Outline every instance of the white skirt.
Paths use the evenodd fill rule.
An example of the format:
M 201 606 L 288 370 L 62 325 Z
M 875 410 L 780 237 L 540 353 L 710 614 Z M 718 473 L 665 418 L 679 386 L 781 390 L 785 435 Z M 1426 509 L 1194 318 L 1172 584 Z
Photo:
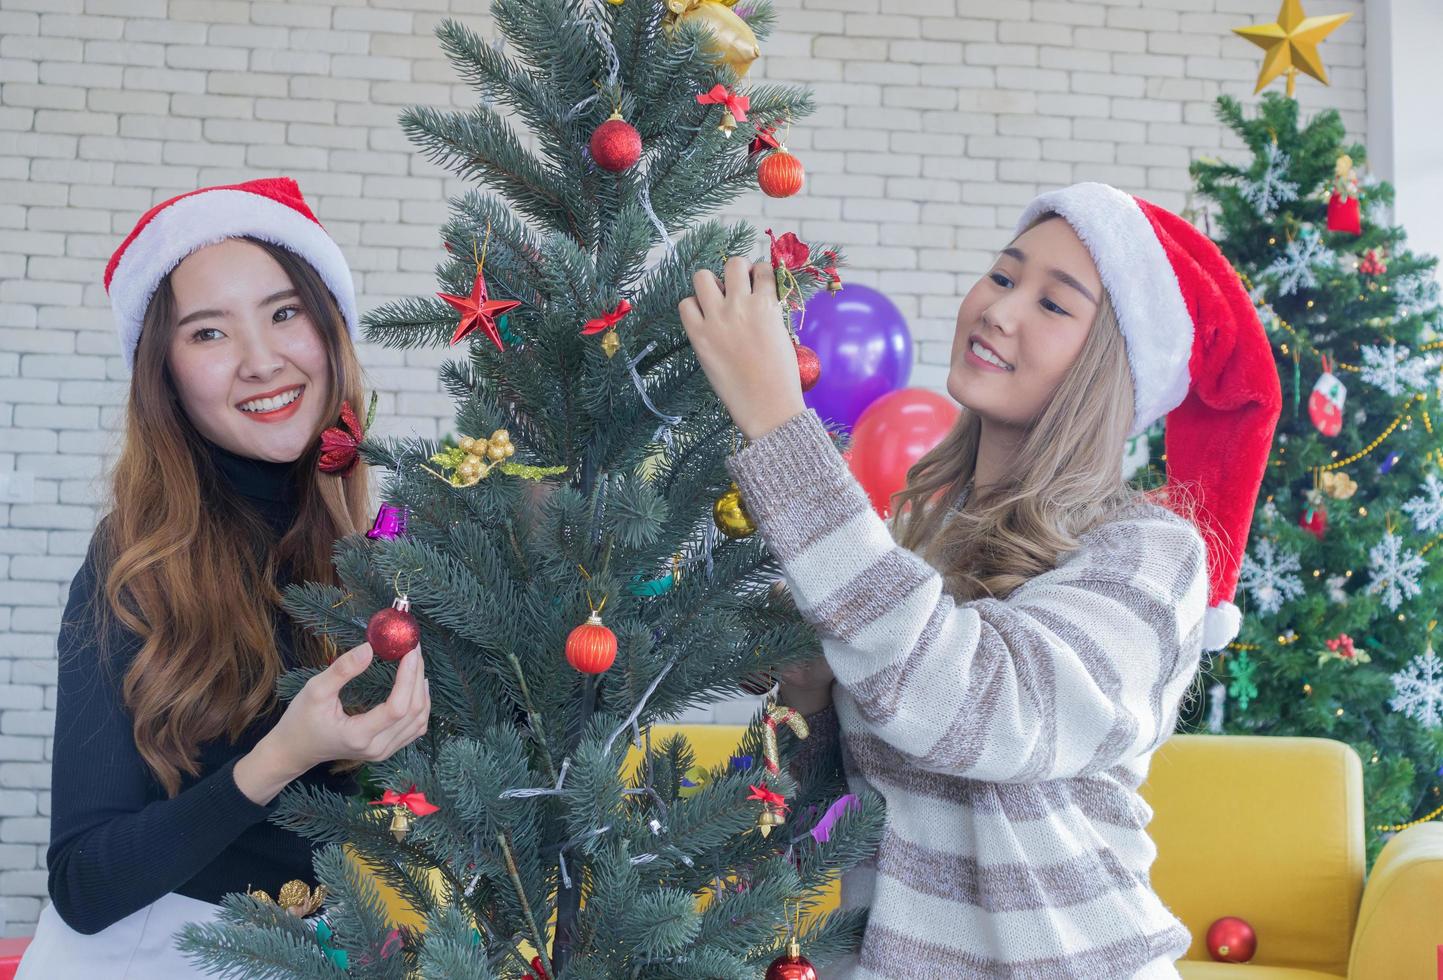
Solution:
M 207 975 L 190 962 L 173 946 L 176 934 L 187 923 L 213 920 L 221 907 L 175 893 L 170 893 L 93 935 L 81 934 L 67 925 L 49 902 L 38 919 L 34 936 L 23 956 L 14 980 L 193 980 Z

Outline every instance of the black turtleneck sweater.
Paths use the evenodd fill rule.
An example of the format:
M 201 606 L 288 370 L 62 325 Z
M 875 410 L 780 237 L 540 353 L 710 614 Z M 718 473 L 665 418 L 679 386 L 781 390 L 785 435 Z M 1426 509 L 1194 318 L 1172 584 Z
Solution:
M 108 639 L 112 663 L 101 669 L 96 604 L 105 602 L 102 589 L 108 571 L 97 543 L 104 533 L 104 520 L 72 585 L 58 640 L 58 687 L 52 785 L 51 837 L 47 857 L 49 894 L 63 921 L 82 934 L 94 934 L 170 892 L 217 904 L 225 893 L 260 888 L 275 896 L 284 882 L 295 878 L 314 885 L 310 841 L 265 820 L 277 804 L 254 804 L 235 784 L 233 767 L 273 726 L 287 705 L 278 702 L 270 713 L 255 720 L 234 744 L 219 738 L 199 746 L 200 775 L 182 774 L 181 793 L 168 798 L 140 755 L 134 742 L 132 717 L 122 702 L 120 684 L 142 641 L 111 618 Z M 278 539 L 295 521 L 297 503 L 293 465 L 252 460 L 209 445 L 219 492 L 259 512 Z M 331 776 L 327 762 L 300 777 L 300 781 L 349 795 L 358 792 L 354 775 Z M 286 668 L 297 667 L 285 615 L 277 615 L 276 642 Z

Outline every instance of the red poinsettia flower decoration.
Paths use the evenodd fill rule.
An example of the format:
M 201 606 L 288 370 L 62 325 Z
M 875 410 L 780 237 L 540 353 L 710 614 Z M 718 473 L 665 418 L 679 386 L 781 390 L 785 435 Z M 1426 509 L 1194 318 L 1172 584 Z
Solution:
M 765 231 L 771 241 L 771 262 L 774 269 L 783 265 L 790 271 L 796 272 L 806 265 L 810 255 L 810 247 L 799 239 L 794 233 L 788 232 L 779 237 L 775 236 L 770 228 Z
M 359 459 L 359 447 L 364 435 L 360 422 L 348 402 L 343 402 L 340 415 L 341 426 L 330 426 L 321 433 L 321 452 L 318 465 L 322 472 L 346 477 L 353 471 Z
M 754 155 L 770 149 L 774 150 L 780 148 L 781 144 L 775 137 L 775 125 L 759 128 L 749 146 L 749 154 Z

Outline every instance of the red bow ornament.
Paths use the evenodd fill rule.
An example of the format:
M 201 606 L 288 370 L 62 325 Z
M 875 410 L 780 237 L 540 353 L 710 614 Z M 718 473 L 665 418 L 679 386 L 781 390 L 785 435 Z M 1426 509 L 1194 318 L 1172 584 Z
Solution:
M 759 801 L 767 805 L 777 807 L 784 812 L 789 809 L 783 795 L 770 790 L 763 786 L 749 785 L 749 789 L 753 792 L 745 799 Z
M 364 431 L 348 402 L 343 402 L 340 415 L 342 426 L 330 426 L 321 433 L 321 453 L 318 464 L 320 471 L 345 477 L 353 471 L 359 459 L 359 446 L 364 437 Z
M 381 799 L 376 801 L 370 801 L 370 805 L 403 805 L 418 816 L 424 816 L 438 811 L 440 807 L 430 803 L 426 799 L 424 793 L 415 791 L 414 782 L 406 793 L 399 793 L 391 789 L 386 789 Z
M 614 309 L 598 317 L 588 320 L 581 332 L 583 336 L 589 336 L 612 328 L 631 311 L 631 304 L 625 299 L 621 299 Z
M 702 105 L 716 104 L 723 105 L 726 110 L 719 128 L 729 137 L 738 123 L 747 121 L 747 111 L 749 107 L 749 96 L 737 94 L 719 83 L 707 92 L 697 94 L 696 101 Z

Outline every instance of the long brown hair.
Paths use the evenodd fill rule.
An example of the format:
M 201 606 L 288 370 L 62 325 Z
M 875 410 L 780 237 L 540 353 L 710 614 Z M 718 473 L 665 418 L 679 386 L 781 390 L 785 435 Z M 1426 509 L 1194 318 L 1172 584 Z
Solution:
M 156 289 L 144 316 L 130 388 L 123 447 L 112 474 L 110 508 L 100 540 L 109 568 L 98 607 L 144 641 L 124 677 L 122 691 L 139 752 L 170 797 L 180 792 L 181 772 L 199 776 L 199 745 L 222 735 L 234 741 L 247 726 L 276 707 L 275 683 L 283 668 L 273 632 L 281 597 L 275 583 L 279 569 L 288 567 L 293 581 L 336 582 L 331 553 L 337 539 L 364 527 L 371 507 L 367 467 L 358 464 L 347 478 L 319 472 L 319 429 L 310 448 L 296 463 L 299 509 L 294 523 L 272 547 L 274 535 L 257 511 L 243 502 L 218 475 L 206 441 L 182 410 L 166 360 L 177 317 L 169 274 Z M 330 399 L 320 426 L 333 425 L 343 400 L 360 409 L 363 391 L 361 370 L 344 321 L 323 280 L 310 264 L 282 247 L 246 236 L 276 260 L 288 276 L 328 353 Z M 324 667 L 329 660 L 323 642 L 292 627 L 296 656 L 303 665 Z
M 949 594 L 959 601 L 983 597 L 1004 598 L 1026 580 L 1054 568 L 1064 556 L 1078 548 L 1080 536 L 1130 506 L 1147 502 L 1162 504 L 1187 517 L 1193 513 L 1193 495 L 1176 487 L 1145 493 L 1129 485 L 1122 475 L 1123 449 L 1132 424 L 1134 390 L 1123 339 L 1111 301 L 1104 290 L 1098 311 L 1076 360 L 1039 416 L 1027 428 L 1009 469 L 996 484 L 968 498 L 962 509 L 955 506 L 974 478 L 982 418 L 966 408 L 945 438 L 908 470 L 905 488 L 893 498 L 894 530 L 900 544 L 926 557 L 943 575 Z M 1058 217 L 1047 213 L 1032 224 Z

